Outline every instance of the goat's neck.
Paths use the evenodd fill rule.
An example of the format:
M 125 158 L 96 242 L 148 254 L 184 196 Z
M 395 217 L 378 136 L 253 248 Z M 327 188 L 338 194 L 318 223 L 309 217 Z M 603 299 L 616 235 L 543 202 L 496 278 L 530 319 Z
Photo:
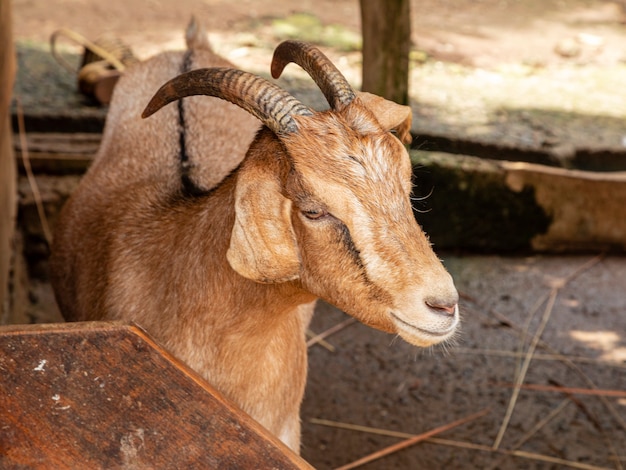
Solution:
M 166 206 L 160 217 L 175 238 L 172 245 L 174 256 L 152 253 L 163 263 L 174 258 L 176 266 L 160 266 L 167 271 L 163 294 L 157 292 L 157 299 L 149 299 L 156 311 L 164 305 L 177 305 L 177 311 L 147 316 L 146 321 L 160 321 L 166 324 L 152 325 L 152 330 L 162 332 L 160 339 L 166 347 L 276 435 L 284 437 L 293 446 L 297 446 L 298 412 L 306 380 L 306 349 L 304 332 L 312 311 L 313 296 L 301 288 L 296 281 L 277 284 L 260 284 L 242 277 L 231 268 L 226 258 L 234 219 L 234 194 L 237 175 L 230 175 L 211 195 L 179 200 Z M 162 295 L 170 295 L 167 302 Z
M 183 324 L 191 329 L 208 327 L 217 334 L 228 331 L 228 336 L 241 334 L 268 335 L 274 334 L 287 321 L 284 317 L 293 314 L 299 305 L 313 301 L 315 297 L 300 288 L 298 281 L 278 284 L 262 284 L 246 279 L 233 270 L 226 259 L 234 218 L 234 193 L 236 185 L 236 173 L 229 177 L 209 195 L 177 201 L 172 211 L 173 216 L 168 222 L 172 224 L 172 233 L 179 233 L 175 248 L 179 260 L 176 269 L 184 269 L 187 273 L 180 279 L 193 279 L 193 283 L 178 287 L 173 295 L 178 295 L 181 308 L 176 314 Z M 197 312 L 198 306 L 210 305 L 211 312 Z M 178 273 L 172 273 L 174 283 Z

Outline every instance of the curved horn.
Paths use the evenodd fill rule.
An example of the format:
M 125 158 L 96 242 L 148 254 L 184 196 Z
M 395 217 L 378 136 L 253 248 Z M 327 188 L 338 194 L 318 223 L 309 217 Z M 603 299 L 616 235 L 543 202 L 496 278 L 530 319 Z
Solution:
M 148 104 L 142 114 L 143 119 L 148 117 L 169 103 L 188 96 L 197 95 L 206 95 L 221 98 L 234 104 L 251 113 L 277 134 L 285 134 L 297 131 L 297 125 L 292 115 L 313 115 L 312 111 L 284 90 L 279 87 L 256 75 L 231 68 L 216 67 L 212 68 L 199 69 L 184 73 L 170 80 L 159 89 Z
M 271 71 L 273 78 L 278 78 L 288 63 L 293 62 L 299 65 L 311 76 L 322 92 L 333 109 L 340 109 L 351 103 L 356 95 L 349 83 L 341 73 L 321 51 L 312 45 L 299 41 L 288 40 L 283 42 L 275 49 L 271 66 Z

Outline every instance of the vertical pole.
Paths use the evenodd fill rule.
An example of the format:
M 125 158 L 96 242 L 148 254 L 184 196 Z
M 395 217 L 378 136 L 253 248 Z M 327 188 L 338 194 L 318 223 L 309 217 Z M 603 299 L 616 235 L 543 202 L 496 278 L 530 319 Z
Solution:
M 411 42 L 410 11 L 410 0 L 360 0 L 363 42 L 363 71 L 362 90 L 373 93 L 400 104 L 408 104 L 409 100 L 408 87 L 410 42 Z

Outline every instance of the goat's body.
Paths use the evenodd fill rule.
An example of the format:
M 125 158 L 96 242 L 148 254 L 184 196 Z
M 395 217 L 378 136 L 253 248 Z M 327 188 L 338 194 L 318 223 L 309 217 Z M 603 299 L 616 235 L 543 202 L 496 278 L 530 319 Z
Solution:
M 213 187 L 241 162 L 259 126 L 259 121 L 238 107 L 217 98 L 190 97 L 179 105 L 170 107 L 154 120 L 141 120 L 141 111 L 159 85 L 184 71 L 201 67 L 230 66 L 228 62 L 208 50 L 192 49 L 185 52 L 165 52 L 132 67 L 120 80 L 115 89 L 114 101 L 111 105 L 101 145 L 93 164 L 94 170 L 87 173 L 87 178 L 105 178 L 109 175 L 115 175 L 115 180 L 105 182 L 107 195 L 112 190 L 144 182 L 147 186 L 156 182 L 166 185 L 167 192 L 172 193 L 180 188 L 181 170 L 187 172 L 192 184 L 202 191 Z M 151 153 L 145 156 L 147 147 Z
M 280 88 L 256 76 L 229 68 L 229 63 L 212 53 L 196 33 L 188 37 L 189 51 L 163 54 L 128 69 L 115 89 L 100 150 L 87 174 L 64 208 L 57 226 L 51 260 L 51 278 L 61 310 L 68 320 L 133 320 L 296 452 L 300 441 L 299 409 L 306 380 L 305 330 L 319 296 L 370 326 L 399 335 L 414 345 L 428 346 L 451 338 L 458 324 L 458 296 L 450 275 L 445 271 L 416 222 L 410 204 L 412 166 L 405 147 L 390 131 L 396 129 L 403 140 L 410 129 L 410 109 L 371 95 L 357 95 L 322 53 L 303 44 L 286 44 L 275 63 L 284 67 L 291 55 L 310 72 L 331 104 L 331 110 L 314 112 Z M 188 97 L 142 121 L 141 110 L 147 116 L 180 97 Z M 168 81 L 150 101 L 153 91 L 163 82 L 183 72 L 201 67 Z M 195 94 L 218 96 L 231 103 Z M 266 125 L 259 132 L 258 118 Z
M 193 98 L 184 101 L 184 126 L 182 130 L 178 107 L 171 107 L 156 120 L 141 120 L 140 111 L 158 85 L 181 72 L 183 53 L 163 53 L 121 79 L 117 86 L 103 141 L 95 161 L 62 213 L 51 262 L 52 279 L 61 309 L 68 320 L 133 320 L 151 332 L 163 345 L 296 450 L 299 444 L 299 407 L 305 384 L 306 358 L 304 331 L 312 313 L 314 298 L 286 285 L 263 285 L 244 279 L 232 270 L 225 258 L 229 240 L 222 235 L 232 229 L 234 177 L 225 177 L 241 162 L 259 124 L 256 119 L 232 104 L 217 99 Z M 203 191 L 224 180 L 210 195 L 183 195 L 180 133 L 186 137 L 186 151 L 190 159 L 192 184 Z M 192 51 L 193 66 L 224 65 L 224 61 L 205 51 Z M 74 232 L 85 234 L 82 244 L 71 246 Z M 141 141 L 159 136 L 158 144 L 148 147 Z M 267 317 L 267 310 L 276 312 L 274 317 Z M 203 203 L 208 196 L 212 199 L 209 205 Z

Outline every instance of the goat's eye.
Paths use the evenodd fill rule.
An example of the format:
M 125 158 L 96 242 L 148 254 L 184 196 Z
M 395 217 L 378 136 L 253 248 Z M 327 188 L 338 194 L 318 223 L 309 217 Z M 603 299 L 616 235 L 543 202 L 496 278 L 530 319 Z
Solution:
M 303 210 L 301 211 L 304 216 L 308 219 L 313 220 L 317 220 L 322 218 L 329 214 L 323 210 L 321 209 L 313 209 L 311 210 Z

